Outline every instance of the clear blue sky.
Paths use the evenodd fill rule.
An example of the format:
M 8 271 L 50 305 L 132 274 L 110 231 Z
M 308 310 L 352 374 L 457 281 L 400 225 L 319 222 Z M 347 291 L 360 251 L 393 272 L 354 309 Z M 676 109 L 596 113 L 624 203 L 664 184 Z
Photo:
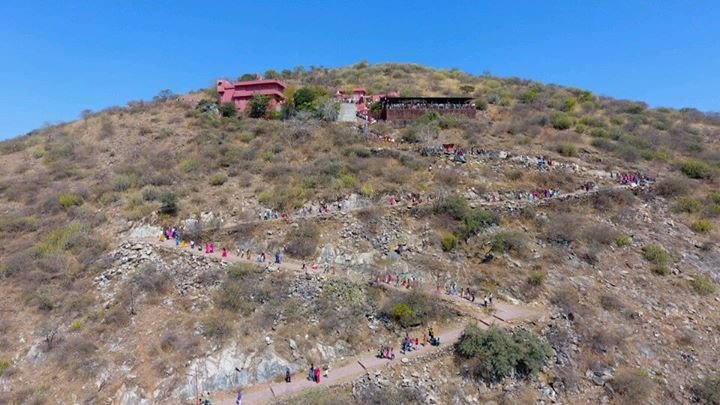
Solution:
M 0 2 L 0 139 L 19 135 L 50 122 L 75 120 L 83 109 L 95 110 L 137 99 L 148 99 L 167 87 L 179 93 L 206 86 L 219 76 L 235 77 L 241 73 L 313 65 L 331 67 L 347 65 L 365 59 L 370 62 L 412 62 L 438 67 L 455 67 L 475 74 L 487 71 L 500 76 L 514 76 L 589 89 L 599 94 L 646 101 L 652 106 L 693 107 L 707 111 L 720 111 L 720 1 L 609 0 L 495 1 L 310 1 L 217 1 L 149 0 L 58 1 L 4 0 Z

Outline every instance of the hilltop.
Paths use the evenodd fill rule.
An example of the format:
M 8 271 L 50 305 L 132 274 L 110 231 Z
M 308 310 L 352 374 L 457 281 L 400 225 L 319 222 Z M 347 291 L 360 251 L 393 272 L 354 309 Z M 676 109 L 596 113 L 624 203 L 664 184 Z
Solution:
M 430 325 L 441 331 L 457 331 L 472 323 L 497 323 L 537 354 L 538 360 L 516 359 L 519 365 L 501 379 L 481 358 L 487 352 L 448 349 L 362 377 L 288 400 L 295 403 L 436 403 L 492 401 L 685 402 L 718 398 L 718 306 L 720 199 L 720 117 L 690 109 L 650 108 L 642 102 L 614 99 L 563 86 L 410 65 L 361 63 L 343 68 L 264 72 L 287 83 L 289 94 L 304 89 L 317 97 L 308 107 L 268 115 L 268 120 L 223 113 L 213 87 L 185 95 L 161 94 L 154 100 L 85 114 L 77 121 L 46 127 L 1 143 L 0 215 L 0 403 L 192 403 L 195 377 L 220 400 L 241 386 L 251 391 L 284 375 L 285 369 L 304 374 L 309 363 L 337 368 L 384 345 L 398 348 L 405 332 L 421 337 Z M 331 94 L 361 86 L 373 93 L 397 91 L 402 96 L 471 96 L 478 111 L 474 119 L 428 114 L 404 127 L 378 121 L 367 128 L 333 120 Z M 158 240 L 163 227 L 176 227 L 188 242 L 214 242 L 217 252 L 227 248 L 231 260 Z M 491 292 L 499 304 L 534 315 L 508 320 L 479 304 Z M 465 153 L 461 156 L 441 146 L 451 144 Z M 467 288 L 477 300 L 461 298 Z M 449 296 L 454 284 L 463 292 Z M 256 262 L 262 252 L 269 262 Z

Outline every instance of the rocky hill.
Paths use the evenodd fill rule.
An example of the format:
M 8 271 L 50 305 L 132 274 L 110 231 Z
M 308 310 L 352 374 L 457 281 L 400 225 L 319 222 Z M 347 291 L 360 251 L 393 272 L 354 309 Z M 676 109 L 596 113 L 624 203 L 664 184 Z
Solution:
M 299 403 L 402 403 L 560 402 L 677 403 L 718 401 L 718 308 L 720 197 L 720 117 L 690 109 L 650 108 L 643 103 L 598 96 L 587 91 L 511 78 L 480 76 L 413 65 L 363 63 L 345 68 L 265 72 L 290 84 L 288 96 L 302 90 L 316 98 L 313 103 L 291 106 L 267 119 L 238 118 L 215 107 L 212 89 L 88 113 L 78 121 L 49 126 L 0 144 L 0 403 L 192 403 L 198 386 L 223 404 L 240 388 L 264 401 Z M 365 131 L 327 117 L 328 94 L 359 85 L 375 92 L 398 91 L 402 95 L 469 95 L 479 109 L 474 119 L 429 114 L 404 127 L 375 122 Z M 320 391 L 302 388 L 274 398 L 260 396 L 264 385 L 282 378 L 287 368 L 301 380 L 310 363 L 336 370 L 375 354 L 380 346 L 399 348 L 405 334 L 422 337 L 430 326 L 451 336 L 468 327 L 458 346 L 443 341 L 441 349 L 333 380 L 332 372 Z M 159 239 L 163 227 L 177 229 L 179 241 Z M 492 293 L 497 304 L 488 309 L 481 302 Z M 443 149 L 442 144 L 457 144 L 462 154 Z M 211 241 L 216 253 L 204 252 Z

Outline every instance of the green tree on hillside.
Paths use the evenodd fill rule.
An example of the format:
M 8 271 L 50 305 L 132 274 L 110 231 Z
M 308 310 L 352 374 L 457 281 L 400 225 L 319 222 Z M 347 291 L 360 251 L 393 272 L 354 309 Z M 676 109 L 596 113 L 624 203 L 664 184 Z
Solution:
M 246 111 L 250 117 L 255 118 L 261 118 L 266 115 L 270 100 L 268 96 L 265 95 L 255 94 L 250 99 L 246 108 Z
M 238 81 L 246 81 L 255 80 L 256 78 L 256 74 L 252 73 L 243 73 L 238 79 Z
M 234 104 L 230 102 L 225 102 L 227 103 L 222 103 L 219 107 L 220 114 L 224 117 L 235 117 L 237 114 L 236 108 Z
M 314 87 L 301 87 L 294 92 L 293 99 L 293 104 L 297 110 L 314 110 L 318 104 L 315 102 L 326 96 L 326 93 L 323 89 Z

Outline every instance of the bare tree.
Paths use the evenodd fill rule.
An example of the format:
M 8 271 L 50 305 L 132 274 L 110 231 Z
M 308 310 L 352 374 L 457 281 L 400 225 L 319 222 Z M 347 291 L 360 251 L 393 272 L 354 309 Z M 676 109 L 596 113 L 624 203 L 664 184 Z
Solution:
M 41 334 L 43 335 L 48 351 L 52 349 L 54 344 L 58 338 L 58 325 L 54 323 L 45 323 L 41 328 Z

